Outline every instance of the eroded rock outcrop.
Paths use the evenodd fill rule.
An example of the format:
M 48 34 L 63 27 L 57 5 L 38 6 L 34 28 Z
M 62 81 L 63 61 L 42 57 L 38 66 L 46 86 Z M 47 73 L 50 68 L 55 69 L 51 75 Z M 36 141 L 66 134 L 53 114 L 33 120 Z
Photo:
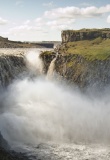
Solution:
M 10 148 L 8 144 L 1 134 L 0 132 L 0 147 L 6 150 L 9 150 Z
M 107 60 L 103 61 L 99 60 L 89 61 L 83 57 L 79 55 L 69 55 L 67 56 L 59 56 L 56 61 L 56 72 L 71 83 L 77 84 L 78 86 L 82 88 L 89 87 L 96 87 L 101 88 L 110 84 L 110 60 Z
M 17 78 L 19 75 L 20 74 L 26 71 L 26 66 L 24 56 L 24 52 L 22 51 L 12 50 L 8 50 L 8 53 L 7 50 L 3 50 L 3 48 L 0 52 L 0 86 L 4 87 L 5 86 L 6 86 L 11 83 L 13 79 Z
M 70 83 L 75 84 L 81 88 L 93 87 L 96 88 L 102 88 L 107 86 L 110 85 L 110 49 L 109 45 L 110 41 L 110 29 L 81 29 L 83 30 L 76 31 L 72 30 L 64 31 L 62 33 L 62 44 L 63 45 L 59 46 L 57 59 L 55 61 L 55 70 L 58 75 Z M 44 66 L 45 73 L 47 73 L 50 63 L 54 58 L 56 53 L 56 52 L 52 53 L 44 52 L 41 56 L 44 62 Z
M 110 29 L 82 29 L 80 30 L 66 30 L 62 31 L 62 35 L 61 33 L 62 39 L 62 43 L 77 41 L 86 40 L 90 40 L 100 37 L 105 39 L 109 38 L 110 40 Z
M 72 84 L 75 84 L 81 88 L 94 87 L 102 88 L 108 85 L 110 85 L 110 60 L 98 60 L 90 61 L 79 55 L 59 55 L 56 60 L 55 63 L 55 70 L 56 72 L 59 76 L 67 81 Z M 52 57 L 54 57 L 50 55 L 50 61 L 49 59 L 49 55 L 48 58 L 45 56 L 47 55 L 41 57 L 44 58 L 45 70 L 47 73 Z M 46 63 L 46 58 L 47 58 L 47 62 L 49 63 Z

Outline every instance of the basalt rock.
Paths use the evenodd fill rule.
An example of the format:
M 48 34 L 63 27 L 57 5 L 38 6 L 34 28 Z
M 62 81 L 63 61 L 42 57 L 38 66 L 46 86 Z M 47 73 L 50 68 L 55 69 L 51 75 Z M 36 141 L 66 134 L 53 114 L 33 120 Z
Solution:
M 15 54 L 11 54 L 11 50 L 9 50 L 8 54 L 4 54 L 4 50 L 2 54 L 1 52 L 0 59 L 0 86 L 4 87 L 8 85 L 12 82 L 12 80 L 17 78 L 19 75 L 20 74 L 26 71 L 26 66 L 24 56 L 25 55 L 17 53 Z
M 81 88 L 94 87 L 94 88 L 96 87 L 101 88 L 106 86 L 110 84 L 110 60 L 107 60 L 103 61 L 99 60 L 89 61 L 83 57 L 79 55 L 69 55 L 65 56 L 59 56 L 56 61 L 55 64 L 55 68 L 57 73 L 65 79 L 71 83 L 73 83 L 77 85 Z
M 0 147 L 6 150 L 9 150 L 10 148 L 8 144 L 1 134 L 0 132 Z
M 109 38 L 110 40 L 110 29 L 106 28 L 104 29 L 88 29 L 74 30 L 66 30 L 62 31 L 61 38 L 62 36 L 62 43 L 77 41 L 86 40 L 92 40 L 96 38 L 100 37 L 104 39 L 105 39 Z
M 55 62 L 55 70 L 59 77 L 60 80 L 60 78 L 65 80 L 71 84 L 74 84 L 80 87 L 81 88 L 89 88 L 87 87 L 102 89 L 102 88 L 107 86 L 110 85 L 110 61 L 109 59 L 105 60 L 96 60 L 90 61 L 83 57 L 84 56 L 78 55 L 74 55 L 70 54 L 68 55 L 58 55 Z M 48 57 L 45 55 L 41 56 L 44 62 L 44 67 L 46 72 L 48 71 L 49 67 L 50 64 L 53 58 L 53 55 L 48 55 Z

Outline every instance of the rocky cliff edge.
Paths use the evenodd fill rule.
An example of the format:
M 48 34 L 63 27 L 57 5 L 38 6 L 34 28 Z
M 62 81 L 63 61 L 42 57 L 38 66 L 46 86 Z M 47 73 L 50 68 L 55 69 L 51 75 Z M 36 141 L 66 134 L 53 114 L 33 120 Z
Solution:
M 61 38 L 62 36 L 62 41 L 63 43 L 76 41 L 87 40 L 92 40 L 96 38 L 100 37 L 104 39 L 105 39 L 109 38 L 110 40 L 110 30 L 109 28 L 106 28 L 102 29 L 88 29 L 74 30 L 66 30 L 62 31 Z

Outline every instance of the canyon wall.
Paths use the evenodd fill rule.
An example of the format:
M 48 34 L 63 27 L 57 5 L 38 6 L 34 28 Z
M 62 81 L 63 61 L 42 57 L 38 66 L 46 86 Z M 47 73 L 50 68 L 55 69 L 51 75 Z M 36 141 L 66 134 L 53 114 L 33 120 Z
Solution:
M 74 39 L 78 37 L 82 37 L 77 35 L 83 35 L 83 39 L 78 41 L 82 42 L 83 40 L 84 42 L 83 46 L 84 45 L 88 47 L 87 45 L 87 41 L 85 41 L 84 39 L 91 39 L 91 40 L 87 40 L 91 42 L 90 46 L 93 43 L 92 38 L 94 38 L 102 36 L 106 38 L 109 38 L 109 34 L 110 30 L 109 29 L 105 29 L 101 30 L 86 30 L 84 33 L 84 30 L 78 31 L 63 31 L 62 34 L 62 38 L 63 38 L 62 42 L 66 42 L 60 46 L 57 52 L 56 50 L 53 51 L 47 51 L 43 52 L 40 56 L 43 61 L 44 65 L 44 73 L 47 74 L 50 65 L 52 60 L 56 57 L 56 51 L 58 55 L 54 63 L 55 63 L 55 70 L 58 75 L 70 83 L 75 84 L 82 88 L 90 86 L 93 87 L 97 86 L 100 88 L 109 84 L 110 84 L 110 52 L 108 49 L 107 51 L 107 57 L 102 59 L 102 55 L 106 54 L 106 53 L 101 53 L 101 55 L 95 55 L 94 59 L 87 58 L 83 53 L 83 52 L 87 52 L 89 50 L 83 50 L 81 47 L 82 54 L 74 52 L 77 47 L 78 49 L 81 45 L 77 46 L 79 44 L 72 44 L 69 46 L 74 45 L 72 47 L 72 53 L 67 52 L 65 52 L 71 48 L 69 47 L 67 49 L 68 42 L 65 41 L 67 41 L 74 42 L 72 41 L 78 42 Z M 12 54 L 4 54 L 4 50 L 1 50 L 0 57 L 0 86 L 5 86 L 9 84 L 13 79 L 17 78 L 19 74 L 25 72 L 26 68 L 24 56 L 24 52 L 20 51 L 17 51 L 17 49 L 15 49 L 13 54 L 12 50 L 7 50 Z M 92 46 L 90 47 L 92 48 L 96 47 L 101 46 L 98 50 L 102 50 L 104 48 L 103 44 L 101 47 L 102 42 L 102 40 L 99 45 L 99 43 Z M 65 35 L 66 35 L 67 39 L 64 39 Z M 104 39 L 104 44 L 106 44 L 106 42 Z M 109 45 L 108 40 L 107 42 L 108 47 Z M 74 35 L 72 39 L 72 36 L 69 35 Z M 88 57 L 91 56 L 92 55 L 88 55 Z M 106 50 L 106 45 L 105 48 Z
M 1 51 L 0 49 L 0 86 L 3 87 L 4 87 L 10 84 L 13 80 L 14 79 L 18 78 L 20 76 L 18 75 L 26 71 L 26 68 L 24 56 L 24 51 L 13 50 L 9 49 L 9 50 L 2 49 Z
M 108 85 L 110 85 L 110 60 L 98 60 L 90 61 L 79 55 L 58 55 L 58 56 L 55 62 L 55 71 L 59 77 L 60 80 L 60 78 L 65 80 L 71 84 L 74 84 L 80 87 L 81 88 L 87 88 L 89 87 L 96 88 L 96 87 L 100 89 L 107 86 Z M 47 55 L 43 55 L 41 56 L 44 62 L 44 68 L 46 74 L 48 71 L 48 69 L 52 59 L 56 56 L 55 55 L 54 53 L 52 56 Z
M 83 29 L 78 31 L 74 30 L 70 30 L 62 31 L 62 44 L 56 49 L 58 50 L 51 53 L 45 52 L 44 53 L 40 55 L 44 62 L 44 69 L 46 73 L 52 60 L 56 56 L 56 52 L 58 53 L 57 60 L 56 58 L 55 65 L 55 70 L 58 75 L 69 83 L 74 84 L 82 88 L 92 87 L 93 88 L 102 88 L 107 86 L 110 85 L 110 44 L 110 29 Z
M 105 39 L 110 38 L 110 29 L 83 29 L 81 30 L 66 30 L 62 31 L 61 38 L 62 36 L 62 43 L 77 41 L 86 40 L 90 40 L 100 37 Z

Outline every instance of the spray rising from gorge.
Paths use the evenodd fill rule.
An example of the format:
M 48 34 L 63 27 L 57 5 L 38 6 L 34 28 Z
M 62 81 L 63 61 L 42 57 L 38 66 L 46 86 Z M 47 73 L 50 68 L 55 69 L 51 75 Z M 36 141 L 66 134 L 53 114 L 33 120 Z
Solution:
M 101 97 L 101 99 L 93 95 L 91 96 L 84 94 L 79 90 L 75 87 L 68 87 L 63 83 L 50 78 L 50 72 L 53 76 L 54 68 L 55 58 L 50 65 L 49 72 L 48 71 L 49 76 L 43 74 L 43 63 L 39 56 L 40 51 L 31 51 L 26 54 L 26 60 L 29 74 L 25 76 L 21 79 L 15 80 L 7 89 L 3 91 L 2 95 L 0 95 L 1 102 L 0 123 L 0 129 L 1 133 L 4 137 L 9 143 L 11 145 L 25 144 L 29 144 L 34 145 L 40 142 L 49 142 L 47 141 L 56 142 L 74 142 L 81 143 L 79 142 L 94 143 L 110 143 L 110 116 L 109 118 L 110 106 L 109 93 L 110 92 L 106 91 L 104 96 Z

